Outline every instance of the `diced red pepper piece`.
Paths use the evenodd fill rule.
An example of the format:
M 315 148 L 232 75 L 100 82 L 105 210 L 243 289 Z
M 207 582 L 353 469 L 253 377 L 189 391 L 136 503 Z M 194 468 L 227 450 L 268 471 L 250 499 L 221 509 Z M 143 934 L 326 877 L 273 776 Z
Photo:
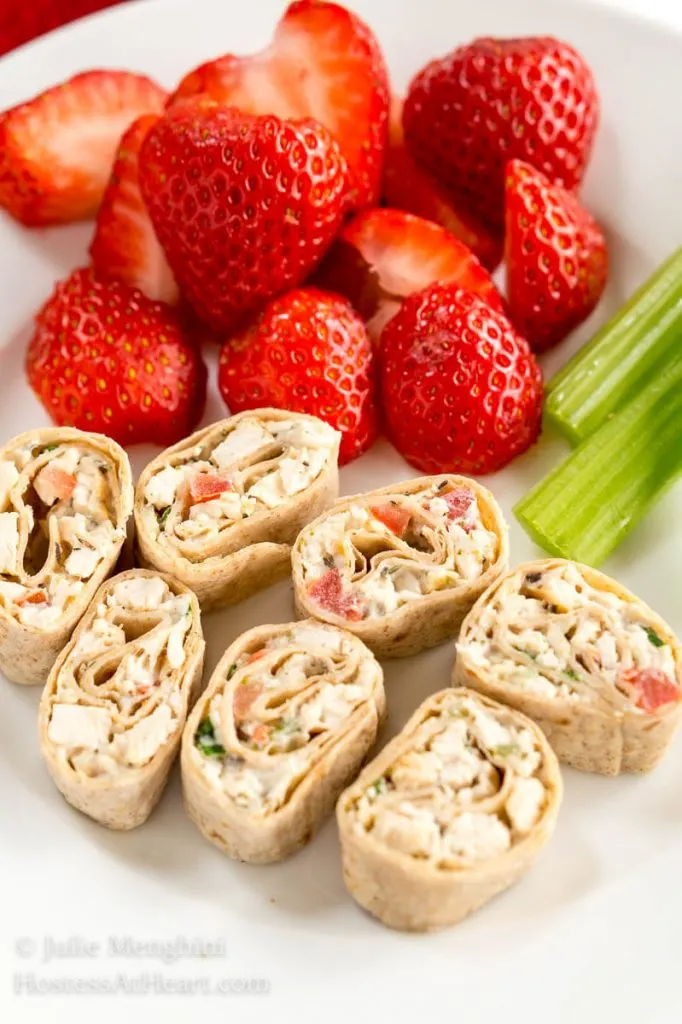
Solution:
M 363 617 L 362 613 L 358 606 L 355 596 L 344 592 L 343 580 L 340 571 L 336 568 L 328 570 L 325 574 L 314 581 L 309 589 L 309 595 L 321 608 L 340 616 L 350 621 L 360 621 Z
M 251 735 L 251 741 L 259 746 L 266 743 L 269 737 L 269 728 L 264 724 L 259 724 L 253 731 Z
M 622 671 L 618 680 L 619 685 L 633 689 L 637 695 L 636 704 L 646 712 L 653 713 L 666 704 L 678 701 L 681 695 L 679 687 L 672 678 L 661 670 L 653 669 L 630 669 Z
M 191 504 L 196 504 L 206 502 L 217 498 L 225 492 L 234 489 L 229 479 L 216 473 L 198 473 L 189 480 L 189 491 Z
M 27 594 L 23 595 L 14 602 L 19 606 L 27 604 L 36 605 L 48 603 L 48 598 L 44 591 L 40 590 L 31 591 Z
M 253 683 L 242 683 L 236 688 L 233 698 L 233 711 L 236 723 L 243 720 L 247 715 L 252 705 L 259 695 L 264 691 L 261 685 Z
M 250 654 L 247 659 L 246 664 L 250 664 L 262 658 L 267 652 L 263 649 L 258 651 L 257 651 Z
M 48 464 L 38 473 L 34 481 L 34 487 L 40 499 L 47 505 L 51 505 L 58 500 L 66 500 L 71 497 L 76 485 L 76 477 L 57 466 Z
M 454 489 L 440 496 L 448 504 L 448 518 L 452 520 L 463 518 L 468 512 L 475 500 L 473 493 L 468 489 L 461 487 L 455 487 Z
M 399 537 L 403 536 L 411 518 L 411 513 L 407 510 L 398 505 L 388 502 L 384 504 L 370 506 L 370 510 L 373 516 L 381 522 L 390 530 Z

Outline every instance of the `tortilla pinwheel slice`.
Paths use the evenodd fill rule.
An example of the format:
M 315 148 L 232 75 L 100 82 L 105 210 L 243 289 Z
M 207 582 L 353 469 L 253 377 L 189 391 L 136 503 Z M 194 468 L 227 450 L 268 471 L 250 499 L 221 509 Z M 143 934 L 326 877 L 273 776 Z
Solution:
M 366 910 L 390 927 L 410 931 L 428 931 L 454 925 L 521 878 L 552 835 L 562 797 L 562 782 L 557 759 L 541 730 L 523 715 L 467 689 L 448 689 L 430 697 L 418 708 L 401 733 L 386 746 L 339 799 L 337 809 L 344 880 L 349 893 Z
M 441 643 L 456 635 L 463 619 L 480 594 L 508 567 L 508 528 L 491 493 L 472 479 L 451 475 L 415 479 L 342 500 L 303 529 L 294 546 L 292 560 L 296 613 L 349 629 L 380 657 L 404 657 Z
M 129 460 L 121 447 L 105 436 L 68 428 L 43 428 L 21 434 L 0 448 L 0 669 L 12 682 L 44 685 L 51 668 L 101 583 L 112 573 L 124 543 L 133 504 L 133 486 Z
M 172 574 L 194 590 L 203 609 L 233 604 L 285 576 L 290 570 L 291 546 L 302 527 L 332 504 L 338 493 L 338 455 L 340 434 L 316 417 L 272 409 L 262 409 L 243 413 L 209 426 L 162 453 L 144 469 L 137 486 L 135 508 L 136 537 L 141 564 Z
M 58 789 L 72 806 L 109 828 L 123 830 L 135 828 L 144 822 L 158 802 L 179 749 L 186 718 L 200 687 L 205 647 L 196 595 L 170 577 L 137 568 L 118 575 L 101 586 L 90 608 L 52 670 L 41 699 L 39 718 L 40 746 L 46 765 Z
M 670 627 L 644 603 L 608 576 L 586 566 L 560 559 L 547 559 L 523 564 L 500 579 L 479 599 L 462 626 L 453 673 L 454 685 L 469 685 L 526 713 L 542 727 L 562 762 L 575 768 L 610 775 L 651 770 L 665 753 L 682 716 L 682 650 Z
M 204 836 L 234 859 L 254 863 L 281 861 L 307 843 L 331 811 L 340 792 L 356 774 L 372 746 L 386 711 L 382 668 L 364 645 L 348 632 L 309 620 L 296 623 L 257 627 L 244 633 L 227 651 L 189 719 L 183 737 L 181 766 L 185 809 Z

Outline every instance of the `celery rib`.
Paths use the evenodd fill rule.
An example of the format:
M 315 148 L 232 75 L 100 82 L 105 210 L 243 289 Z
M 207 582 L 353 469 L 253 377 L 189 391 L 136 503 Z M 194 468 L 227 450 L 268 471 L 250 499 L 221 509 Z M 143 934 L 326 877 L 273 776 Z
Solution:
M 665 372 L 654 377 L 629 404 L 606 422 L 515 506 L 514 514 L 526 531 L 543 548 L 553 554 L 597 566 L 617 547 L 682 472 L 682 348 L 680 344 L 676 356 L 669 361 Z
M 667 365 L 682 345 L 682 247 L 679 247 L 657 270 L 609 322 L 550 381 L 547 387 L 546 417 L 573 443 L 581 443 L 603 424 L 607 419 L 634 399 L 658 374 L 667 372 Z

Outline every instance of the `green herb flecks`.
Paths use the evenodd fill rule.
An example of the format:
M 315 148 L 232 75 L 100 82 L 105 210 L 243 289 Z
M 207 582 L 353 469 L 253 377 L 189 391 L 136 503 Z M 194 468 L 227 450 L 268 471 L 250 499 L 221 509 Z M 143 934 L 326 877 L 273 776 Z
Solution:
M 237 670 L 237 666 L 235 662 L 234 664 L 230 665 L 227 671 L 226 677 L 228 681 L 231 679 Z
M 223 757 L 226 753 L 225 748 L 216 740 L 214 728 L 210 718 L 206 717 L 201 722 L 196 731 L 194 739 L 195 745 L 206 757 Z
M 326 553 L 323 557 L 323 563 L 327 568 L 331 569 L 335 568 L 335 561 L 334 556 Z
M 666 645 L 664 640 L 649 626 L 645 626 L 644 628 L 650 643 L 655 647 L 659 648 Z
M 55 444 L 51 444 L 44 447 L 43 452 L 44 453 L 52 452 L 52 451 L 56 450 L 59 446 L 56 442 Z
M 580 680 L 580 676 L 572 669 L 564 669 L 564 675 L 573 680 L 578 681 Z
M 160 527 L 164 527 L 170 515 L 172 510 L 172 506 L 169 506 L 157 512 L 157 520 Z
M 506 758 L 518 752 L 518 747 L 514 744 L 502 744 L 502 745 L 492 748 L 490 753 L 494 756 L 502 758 Z
M 376 797 L 387 792 L 388 787 L 388 783 L 386 778 L 383 776 L 373 782 L 368 790 L 369 794 Z

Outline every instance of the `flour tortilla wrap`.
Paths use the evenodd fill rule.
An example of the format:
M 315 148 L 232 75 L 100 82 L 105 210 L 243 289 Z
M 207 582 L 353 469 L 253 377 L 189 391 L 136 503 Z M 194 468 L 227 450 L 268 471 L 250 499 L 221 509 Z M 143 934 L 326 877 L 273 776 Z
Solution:
M 124 543 L 134 498 L 130 462 L 121 447 L 106 436 L 57 427 L 33 430 L 17 436 L 0 449 L 0 669 L 12 682 L 43 685 L 55 660 L 87 608 L 98 587 L 112 573 Z
M 508 566 L 508 530 L 500 509 L 489 491 L 472 479 L 453 475 L 423 477 L 344 499 L 302 530 L 294 546 L 292 561 L 296 613 L 348 628 L 380 657 L 405 657 L 456 636 L 462 620 L 478 597 Z
M 469 685 L 528 714 L 541 725 L 561 760 L 572 767 L 608 775 L 651 770 L 664 754 L 682 715 L 682 650 L 670 627 L 649 607 L 614 580 L 592 568 L 559 558 L 529 562 L 509 572 L 486 592 L 472 610 L 462 627 L 453 674 L 454 685 Z
M 71 640 L 55 664 L 41 698 L 39 717 L 40 748 L 51 776 L 63 796 L 72 806 L 111 829 L 127 830 L 142 825 L 158 802 L 179 749 L 186 718 L 200 687 L 204 654 L 204 644 L 197 598 L 187 588 L 170 577 L 140 569 L 119 574 L 101 587 Z
M 337 806 L 344 880 L 348 891 L 359 904 L 389 927 L 410 931 L 427 931 L 454 925 L 521 878 L 552 835 L 562 796 L 562 783 L 557 759 L 539 727 L 521 714 L 464 688 L 446 690 L 429 697 L 417 710 L 400 734 L 391 741 L 340 797 Z
M 181 765 L 185 809 L 202 833 L 232 858 L 253 863 L 281 861 L 307 843 L 331 811 L 340 792 L 356 774 L 375 741 L 379 726 L 386 712 L 382 668 L 365 646 L 348 632 L 311 621 L 256 627 L 243 634 L 226 652 L 187 723 L 183 739 Z
M 162 453 L 143 472 L 137 485 L 135 511 L 136 534 L 140 563 L 174 575 L 195 591 L 203 609 L 233 604 L 287 575 L 290 567 L 291 546 L 301 528 L 333 502 L 338 494 L 338 453 L 340 434 L 315 417 L 270 408 L 242 413 L 209 426 Z

